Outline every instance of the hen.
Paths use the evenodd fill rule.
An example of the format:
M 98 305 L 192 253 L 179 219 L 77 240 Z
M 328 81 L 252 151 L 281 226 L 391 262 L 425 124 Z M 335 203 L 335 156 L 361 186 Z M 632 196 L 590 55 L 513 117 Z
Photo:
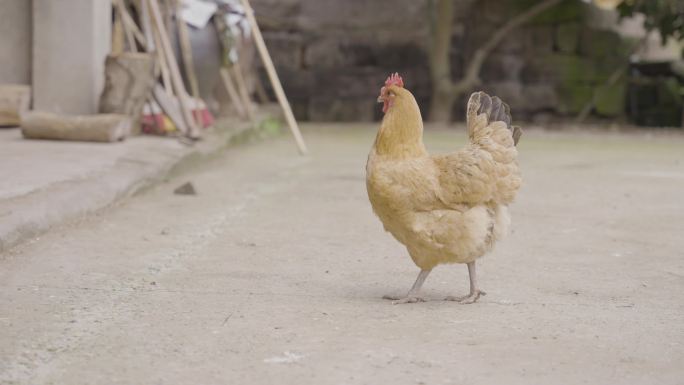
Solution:
M 446 263 L 465 263 L 468 267 L 470 282 L 470 294 L 464 297 L 447 297 L 446 299 L 472 304 L 486 293 L 478 288 L 476 276 L 475 261 L 491 250 L 496 242 L 507 233 L 510 222 L 508 206 L 514 199 L 521 184 L 516 145 L 522 133 L 520 128 L 512 126 L 509 107 L 498 98 L 489 96 L 483 92 L 472 93 L 467 105 L 467 128 L 469 143 L 459 151 L 445 155 L 429 155 L 423 143 L 423 123 L 419 108 L 413 95 L 403 87 L 403 79 L 396 72 L 387 79 L 378 99 L 383 105 L 384 117 L 367 161 L 367 191 L 373 210 L 383 223 L 385 229 L 406 246 L 413 261 L 421 270 L 413 286 L 405 297 L 384 296 L 398 303 L 410 303 L 424 301 L 418 291 L 434 266 Z

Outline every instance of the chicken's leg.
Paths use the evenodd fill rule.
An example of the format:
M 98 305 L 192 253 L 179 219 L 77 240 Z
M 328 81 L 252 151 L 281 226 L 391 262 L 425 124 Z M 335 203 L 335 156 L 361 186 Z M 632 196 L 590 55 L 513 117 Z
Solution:
M 456 301 L 465 304 L 471 304 L 475 302 L 482 296 L 486 295 L 486 293 L 478 288 L 477 282 L 475 262 L 474 261 L 467 264 L 469 273 L 470 283 L 470 291 L 469 295 L 461 297 L 450 296 L 444 299 L 451 301 Z
M 393 300 L 392 304 L 400 304 L 422 302 L 427 301 L 419 295 L 420 290 L 424 282 L 431 271 L 432 270 L 421 270 L 414 284 L 405 297 L 396 296 L 388 295 L 383 296 L 383 299 Z

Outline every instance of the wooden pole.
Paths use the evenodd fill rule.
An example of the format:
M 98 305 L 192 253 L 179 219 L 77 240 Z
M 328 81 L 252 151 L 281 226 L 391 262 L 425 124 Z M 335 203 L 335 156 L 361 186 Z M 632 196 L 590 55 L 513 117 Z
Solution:
M 181 111 L 189 129 L 188 136 L 193 139 L 199 138 L 200 134 L 199 129 L 195 122 L 191 109 L 188 103 L 188 95 L 182 80 L 178 66 L 168 36 L 164 27 L 164 21 L 161 14 L 157 0 L 148 0 L 154 26 L 159 35 L 161 42 L 161 51 L 163 52 L 170 71 L 171 81 L 177 97 L 180 103 Z
M 270 80 L 277 98 L 285 116 L 285 118 L 295 139 L 301 154 L 305 155 L 308 151 L 296 121 L 277 74 L 276 70 L 266 46 L 262 35 L 256 21 L 253 10 L 250 5 L 248 0 L 241 0 L 257 46 L 258 51 L 266 69 Z
M 153 34 L 153 30 L 151 24 L 151 19 L 149 13 L 149 8 L 147 3 L 145 0 L 141 0 L 139 4 L 138 12 L 140 13 L 140 21 L 142 29 L 142 33 L 144 36 L 145 41 L 147 45 L 147 50 L 150 51 L 156 48 L 155 42 Z
M 125 29 L 127 29 L 127 33 L 131 33 L 133 36 L 143 48 L 145 50 L 147 50 L 147 43 L 146 38 L 142 31 L 138 27 L 136 23 L 131 16 L 125 6 L 122 0 L 114 0 L 118 2 L 117 9 L 122 20 Z
M 146 0 L 142 0 L 140 3 L 141 22 L 148 52 L 154 51 L 157 57 L 161 74 L 162 83 L 164 90 L 168 96 L 172 97 L 173 95 L 168 66 L 165 59 L 161 45 L 161 40 L 156 28 L 153 27 L 152 18 L 150 14 L 149 4 Z
M 265 89 L 263 83 L 260 78 L 257 73 L 257 75 L 253 76 L 254 83 L 257 96 L 260 102 L 260 103 L 265 104 L 269 102 L 269 99 Z
M 137 52 L 137 48 L 134 36 L 132 31 L 129 26 L 126 25 L 125 16 L 126 12 L 125 7 L 123 0 L 114 0 L 114 4 L 116 8 L 119 18 L 122 22 L 122 26 L 131 52 Z
M 115 16 L 112 28 L 112 34 L 111 53 L 114 54 L 122 53 L 124 50 L 125 43 L 124 45 L 125 36 L 123 24 L 121 16 L 117 13 L 114 13 L 114 17 Z
M 192 96 L 199 99 L 199 88 L 194 63 L 189 33 L 187 25 L 181 16 L 182 7 L 181 6 L 180 1 L 176 1 L 176 13 L 175 17 L 177 26 L 182 58 L 190 86 Z
M 254 121 L 254 106 L 249 94 L 247 87 L 239 62 L 235 62 L 231 68 L 233 74 L 236 82 L 238 91 L 243 103 L 247 116 L 250 121 Z
M 195 69 L 189 33 L 187 25 L 181 16 L 182 7 L 179 0 L 175 0 L 175 17 L 178 34 L 179 43 L 183 65 L 189 83 L 193 101 L 192 105 L 194 109 L 193 114 L 197 124 L 201 124 L 201 113 L 199 113 L 197 106 L 200 96 L 198 82 Z
M 166 92 L 169 96 L 173 96 L 173 87 L 171 81 L 171 77 L 168 63 L 165 57 L 164 50 L 162 45 L 159 30 L 153 27 L 153 33 L 156 50 L 159 60 L 162 77 L 162 83 Z
M 229 97 L 238 114 L 242 118 L 247 117 L 244 107 L 241 101 L 235 86 L 228 71 L 224 66 L 220 70 L 220 74 Z

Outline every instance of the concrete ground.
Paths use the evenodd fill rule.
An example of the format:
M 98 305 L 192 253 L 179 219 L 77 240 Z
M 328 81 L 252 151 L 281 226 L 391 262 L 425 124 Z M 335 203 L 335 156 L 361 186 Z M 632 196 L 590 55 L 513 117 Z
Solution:
M 101 209 L 166 177 L 170 171 L 196 159 L 206 158 L 223 151 L 228 143 L 251 134 L 264 131 L 262 123 L 257 125 L 224 119 L 217 123 L 215 129 L 205 132 L 204 139 L 192 145 L 182 143 L 177 139 L 146 136 L 139 136 L 115 143 L 90 143 L 23 139 L 19 129 L 0 129 L 0 213 L 0 252 L 26 240 L 38 236 L 55 225 Z M 258 117 L 259 122 L 265 121 L 272 113 L 271 107 L 262 110 Z
M 231 150 L 221 157 L 77 223 L 55 229 L 38 239 L 0 255 L 0 384 L 482 384 L 551 383 L 682 384 L 684 368 L 684 136 L 665 136 L 526 132 L 519 146 L 526 183 L 512 209 L 514 233 L 478 265 L 481 285 L 489 294 L 475 305 L 461 305 L 439 299 L 467 292 L 467 271 L 463 265 L 438 267 L 424 285 L 428 303 L 394 306 L 380 298 L 385 293 L 405 293 L 418 273 L 403 248 L 383 231 L 366 198 L 363 166 L 377 126 L 310 127 L 304 132 L 313 155 L 300 158 L 289 136 Z M 442 153 L 463 144 L 463 131 L 430 131 L 425 141 L 431 150 Z M 194 182 L 198 196 L 174 196 L 173 189 L 186 181 Z

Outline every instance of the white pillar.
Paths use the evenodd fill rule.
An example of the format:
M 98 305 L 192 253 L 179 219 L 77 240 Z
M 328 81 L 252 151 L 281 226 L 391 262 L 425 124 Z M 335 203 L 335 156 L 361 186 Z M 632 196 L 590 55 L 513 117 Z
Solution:
M 76 114 L 85 114 L 96 113 L 98 101 L 104 82 L 104 62 L 111 45 L 111 0 L 33 0 L 33 66 L 32 77 L 34 100 L 34 108 L 40 110 Z
M 31 84 L 31 0 L 0 0 L 0 56 L 2 63 L 0 66 L 0 84 L 16 83 L 17 84 Z

